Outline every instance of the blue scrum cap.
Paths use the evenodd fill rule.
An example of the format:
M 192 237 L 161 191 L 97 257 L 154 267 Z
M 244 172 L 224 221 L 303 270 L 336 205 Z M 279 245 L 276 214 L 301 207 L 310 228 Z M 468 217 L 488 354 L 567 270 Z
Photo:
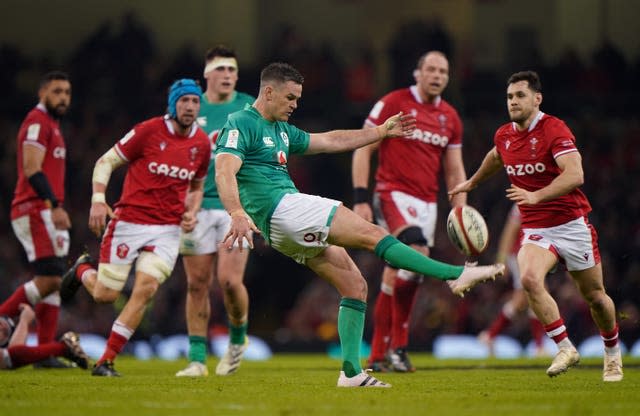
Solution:
M 201 96 L 202 92 L 200 87 L 195 80 L 185 78 L 175 81 L 170 88 L 168 99 L 168 112 L 170 117 L 174 118 L 177 116 L 176 109 L 176 103 L 182 96 L 191 94 Z

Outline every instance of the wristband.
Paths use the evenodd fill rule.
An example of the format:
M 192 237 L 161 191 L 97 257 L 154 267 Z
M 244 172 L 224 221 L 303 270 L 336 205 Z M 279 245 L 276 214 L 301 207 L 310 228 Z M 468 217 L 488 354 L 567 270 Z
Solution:
M 106 200 L 105 193 L 101 192 L 95 192 L 94 194 L 93 192 L 91 199 L 91 203 L 105 203 L 106 205 Z
M 38 171 L 29 177 L 28 180 L 31 186 L 34 190 L 38 197 L 44 200 L 47 207 L 51 208 L 55 208 L 59 206 L 59 203 L 52 190 L 48 180 L 42 171 Z
M 368 203 L 370 199 L 368 189 L 364 187 L 356 187 L 355 189 L 354 187 L 353 202 L 355 204 L 364 203 Z

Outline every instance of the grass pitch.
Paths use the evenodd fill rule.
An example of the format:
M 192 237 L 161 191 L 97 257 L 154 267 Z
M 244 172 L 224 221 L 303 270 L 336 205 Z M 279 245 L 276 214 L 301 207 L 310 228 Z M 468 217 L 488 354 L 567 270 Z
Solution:
M 0 373 L 0 416 L 45 415 L 139 416 L 148 415 L 260 415 L 302 416 L 323 415 L 341 416 L 352 415 L 549 415 L 640 415 L 640 358 L 625 357 L 625 378 L 620 383 L 605 383 L 601 381 L 601 359 L 586 359 L 567 373 L 553 379 L 546 377 L 545 370 L 551 359 L 485 360 L 437 360 L 428 355 L 414 353 L 410 355 L 418 371 L 412 374 L 379 374 L 381 380 L 394 384 L 391 389 L 340 389 L 335 387 L 340 363 L 323 355 L 305 354 L 278 354 L 269 361 L 259 362 L 244 361 L 237 374 L 226 377 L 214 376 L 215 358 L 209 360 L 211 375 L 206 378 L 175 378 L 174 373 L 186 366 L 186 361 L 139 361 L 124 356 L 117 360 L 116 367 L 124 376 L 120 378 L 93 378 L 87 370 L 35 370 L 30 367 Z

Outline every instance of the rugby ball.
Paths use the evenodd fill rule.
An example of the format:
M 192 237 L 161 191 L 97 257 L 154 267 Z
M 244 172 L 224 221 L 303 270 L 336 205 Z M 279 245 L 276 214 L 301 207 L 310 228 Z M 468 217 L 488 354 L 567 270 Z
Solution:
M 450 212 L 447 219 L 447 233 L 450 240 L 457 249 L 462 253 L 468 256 L 476 256 L 483 252 L 487 247 L 489 238 L 487 225 L 482 215 L 474 208 L 467 205 L 454 207 Z

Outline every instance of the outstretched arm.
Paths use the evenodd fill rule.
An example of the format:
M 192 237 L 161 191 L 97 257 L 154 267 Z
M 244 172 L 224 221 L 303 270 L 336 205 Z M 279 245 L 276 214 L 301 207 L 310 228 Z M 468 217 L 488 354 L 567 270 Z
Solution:
M 467 180 L 457 185 L 452 189 L 449 190 L 448 194 L 450 198 L 462 192 L 468 192 L 474 189 L 481 183 L 493 175 L 502 168 L 503 164 L 501 157 L 494 146 L 486 155 L 477 171 Z
M 310 135 L 310 142 L 305 154 L 326 153 L 336 153 L 356 149 L 389 137 L 406 136 L 410 136 L 415 128 L 415 118 L 411 115 L 403 115 L 401 112 L 389 118 L 382 124 L 374 128 L 366 128 L 354 130 L 334 130 L 323 133 L 314 133 Z

